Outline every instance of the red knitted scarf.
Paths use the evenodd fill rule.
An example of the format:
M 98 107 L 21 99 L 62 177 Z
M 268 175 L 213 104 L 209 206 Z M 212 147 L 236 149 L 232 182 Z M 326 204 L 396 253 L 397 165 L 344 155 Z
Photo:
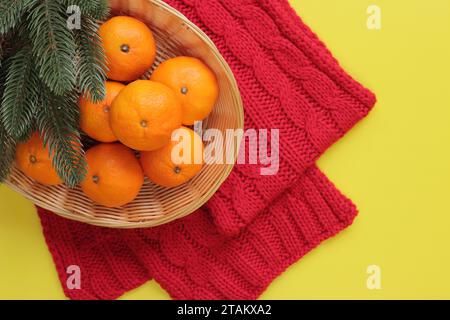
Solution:
M 323 44 L 300 19 L 285 0 L 166 0 L 169 4 L 178 9 L 210 36 L 235 73 L 244 102 L 246 128 L 263 129 L 280 129 L 280 157 L 278 175 L 262 176 L 258 165 L 237 165 L 228 179 L 210 201 L 202 208 L 185 218 L 160 227 L 135 230 L 118 230 L 95 227 L 63 219 L 42 209 L 39 212 L 48 246 L 52 254 L 66 295 L 74 299 L 112 299 L 140 285 L 152 277 L 175 299 L 256 299 L 275 277 L 313 248 L 351 224 L 356 214 L 356 209 L 314 165 L 318 157 L 333 143 L 369 112 L 375 102 L 375 96 L 345 73 Z M 78 265 L 81 271 L 81 289 L 68 289 L 66 268 L 71 265 Z

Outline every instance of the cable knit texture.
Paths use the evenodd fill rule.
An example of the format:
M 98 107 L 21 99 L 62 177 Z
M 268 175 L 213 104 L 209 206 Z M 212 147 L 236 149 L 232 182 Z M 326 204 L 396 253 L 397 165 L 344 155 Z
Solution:
M 263 212 L 238 236 L 227 236 L 218 231 L 207 208 L 203 208 L 185 218 L 160 227 L 134 230 L 115 230 L 97 227 L 64 219 L 42 209 L 38 209 L 48 245 L 54 259 L 65 294 L 72 299 L 113 299 L 145 282 L 152 276 L 174 299 L 256 299 L 275 277 L 313 248 L 351 224 L 357 212 L 355 206 L 335 188 L 317 168 L 311 167 L 293 188 L 285 193 Z M 79 265 L 81 272 L 81 289 L 70 290 L 67 286 L 67 268 L 71 265 Z
M 280 171 L 274 176 L 260 176 L 260 166 L 248 164 L 237 166 L 228 179 L 207 205 L 210 209 L 220 230 L 226 234 L 236 234 L 275 198 L 293 184 L 317 159 L 331 144 L 337 140 L 371 109 L 375 101 L 374 95 L 352 79 L 341 69 L 336 61 L 325 47 L 292 11 L 287 1 L 235 0 L 177 0 L 168 2 L 184 13 L 210 36 L 230 65 L 237 79 L 245 106 L 245 128 L 280 129 Z
M 244 101 L 246 128 L 280 129 L 280 157 L 278 175 L 260 176 L 261 165 L 237 165 L 228 179 L 210 201 L 202 208 L 185 218 L 157 228 L 134 230 L 110 230 L 66 220 L 40 209 L 39 213 L 48 245 L 53 255 L 66 296 L 76 299 L 112 299 L 143 283 L 152 276 L 176 299 L 256 299 L 276 276 L 321 242 L 351 224 L 356 214 L 355 208 L 314 165 L 315 160 L 333 143 L 369 112 L 375 102 L 375 96 L 345 73 L 324 45 L 299 18 L 285 0 L 167 0 L 209 35 L 234 72 Z M 70 265 L 81 266 L 82 278 L 82 290 L 69 290 L 66 285 L 66 268 Z

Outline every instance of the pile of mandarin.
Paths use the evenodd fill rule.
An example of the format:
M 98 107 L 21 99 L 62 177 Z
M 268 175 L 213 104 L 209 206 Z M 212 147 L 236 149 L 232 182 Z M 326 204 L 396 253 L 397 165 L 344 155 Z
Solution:
M 120 207 L 134 200 L 137 196 L 144 182 L 144 174 L 156 184 L 168 188 L 179 186 L 193 178 L 202 168 L 204 160 L 193 159 L 198 154 L 203 155 L 203 141 L 189 126 L 206 118 L 212 110 L 218 98 L 219 92 L 217 80 L 213 72 L 199 59 L 183 56 L 164 61 L 153 72 L 148 80 L 140 80 L 153 65 L 156 57 L 156 44 L 152 31 L 142 22 L 129 16 L 116 16 L 102 24 L 99 31 L 106 56 L 108 69 L 105 100 L 94 104 L 87 95 L 79 99 L 80 115 L 80 128 L 84 133 L 97 142 L 93 147 L 86 151 L 87 175 L 80 185 L 85 195 L 98 204 L 109 207 Z M 16 153 L 16 163 L 20 170 L 31 178 L 45 185 L 57 185 L 62 183 L 52 164 L 52 156 L 38 133 L 34 133 L 28 141 L 17 146 Z M 191 149 L 188 153 L 192 160 L 181 163 L 174 161 L 172 154 L 175 147 L 181 142 L 187 142 Z M 179 131 L 180 141 L 172 141 L 172 133 Z M 180 150 L 181 156 L 187 150 Z

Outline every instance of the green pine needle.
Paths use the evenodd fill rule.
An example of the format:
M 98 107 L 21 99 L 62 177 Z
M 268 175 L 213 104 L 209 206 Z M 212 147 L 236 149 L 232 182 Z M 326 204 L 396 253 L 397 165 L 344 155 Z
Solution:
M 72 33 L 67 26 L 66 15 L 64 7 L 54 0 L 40 0 L 36 5 L 31 8 L 28 17 L 28 27 L 31 41 L 33 45 L 33 52 L 35 56 L 39 72 L 39 76 L 55 94 L 62 95 L 73 90 L 75 86 L 76 76 L 75 64 L 76 44 Z
M 50 154 L 53 160 L 53 164 L 58 174 L 65 182 L 70 187 L 74 187 L 82 181 L 86 174 L 86 163 L 78 129 L 79 117 L 79 109 L 77 105 L 77 95 L 71 94 L 68 96 L 59 96 L 44 87 L 42 94 L 42 104 L 39 111 L 36 115 L 36 121 L 37 127 L 43 138 L 45 145 L 49 145 Z
M 83 95 L 87 94 L 93 102 L 98 102 L 104 99 L 106 94 L 106 90 L 104 84 L 107 77 L 106 74 L 106 58 L 101 43 L 101 39 L 97 33 L 98 25 L 94 20 L 88 17 L 82 19 L 81 29 L 75 31 L 75 37 L 78 48 L 78 66 L 79 73 L 77 79 L 77 86 Z
M 15 156 L 15 144 L 14 139 L 9 136 L 4 128 L 0 122 L 0 182 L 3 182 L 8 176 L 10 172 L 12 164 L 14 160 Z
M 98 0 L 94 1 L 90 0 L 58 0 L 67 7 L 74 5 L 79 6 L 82 16 L 88 16 L 96 20 L 103 20 L 108 17 L 110 12 L 108 2 L 107 0 Z
M 33 1 L 27 0 L 0 0 L 0 35 L 6 34 L 9 30 L 13 28 L 18 24 L 21 19 L 23 13 Z
M 8 134 L 18 141 L 30 135 L 32 128 L 34 115 L 39 95 L 38 89 L 39 85 L 39 80 L 35 71 L 30 48 L 24 47 L 11 58 L 7 74 L 3 96 L 1 103 L 1 118 L 4 127 Z
M 79 94 L 85 94 L 95 101 L 103 99 L 105 95 L 105 57 L 98 32 L 97 22 L 106 19 L 109 14 L 108 0 L 0 0 L 0 182 L 7 177 L 14 159 L 16 143 L 28 140 L 31 133 L 37 130 L 43 136 L 45 144 L 48 145 L 55 169 L 67 186 L 74 187 L 84 178 L 87 169 L 83 150 L 81 146 L 79 128 L 79 108 L 77 104 Z M 72 4 L 80 7 L 81 30 L 69 28 L 68 19 L 73 13 L 69 8 Z
M 9 136 L 3 125 L 0 120 L 0 182 L 2 182 L 8 177 L 15 155 L 15 142 L 13 138 Z M 5 64 L 0 65 L 0 99 L 2 98 L 3 94 L 5 78 L 6 78 L 5 67 L 4 69 Z M 0 57 L 1 61 L 4 57 Z

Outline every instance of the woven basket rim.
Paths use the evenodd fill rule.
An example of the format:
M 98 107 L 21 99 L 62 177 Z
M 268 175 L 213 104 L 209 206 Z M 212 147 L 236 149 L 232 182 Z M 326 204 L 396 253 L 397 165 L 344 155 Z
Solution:
M 226 165 L 227 168 L 222 176 L 214 185 L 209 192 L 204 194 L 196 201 L 186 206 L 185 213 L 175 217 L 169 215 L 159 218 L 155 221 L 138 222 L 113 220 L 106 221 L 95 217 L 89 217 L 79 214 L 75 215 L 70 210 L 66 210 L 62 208 L 56 209 L 49 204 L 35 198 L 30 194 L 26 193 L 8 179 L 4 183 L 9 187 L 31 201 L 36 205 L 40 207 L 48 210 L 62 217 L 92 225 L 103 227 L 127 229 L 153 227 L 161 225 L 186 216 L 203 206 L 213 195 L 227 178 L 230 174 L 238 157 L 237 151 L 234 156 L 234 162 L 230 165 Z M 214 56 L 220 64 L 223 69 L 231 87 L 234 92 L 233 99 L 239 110 L 237 122 L 239 128 L 244 129 L 244 115 L 243 102 L 237 82 L 230 67 L 212 40 L 196 25 L 180 12 L 161 0 L 146 0 L 157 6 L 160 6 L 171 14 L 181 19 L 190 29 L 194 33 L 207 44 Z M 237 150 L 239 150 L 242 141 L 240 139 L 237 143 Z

